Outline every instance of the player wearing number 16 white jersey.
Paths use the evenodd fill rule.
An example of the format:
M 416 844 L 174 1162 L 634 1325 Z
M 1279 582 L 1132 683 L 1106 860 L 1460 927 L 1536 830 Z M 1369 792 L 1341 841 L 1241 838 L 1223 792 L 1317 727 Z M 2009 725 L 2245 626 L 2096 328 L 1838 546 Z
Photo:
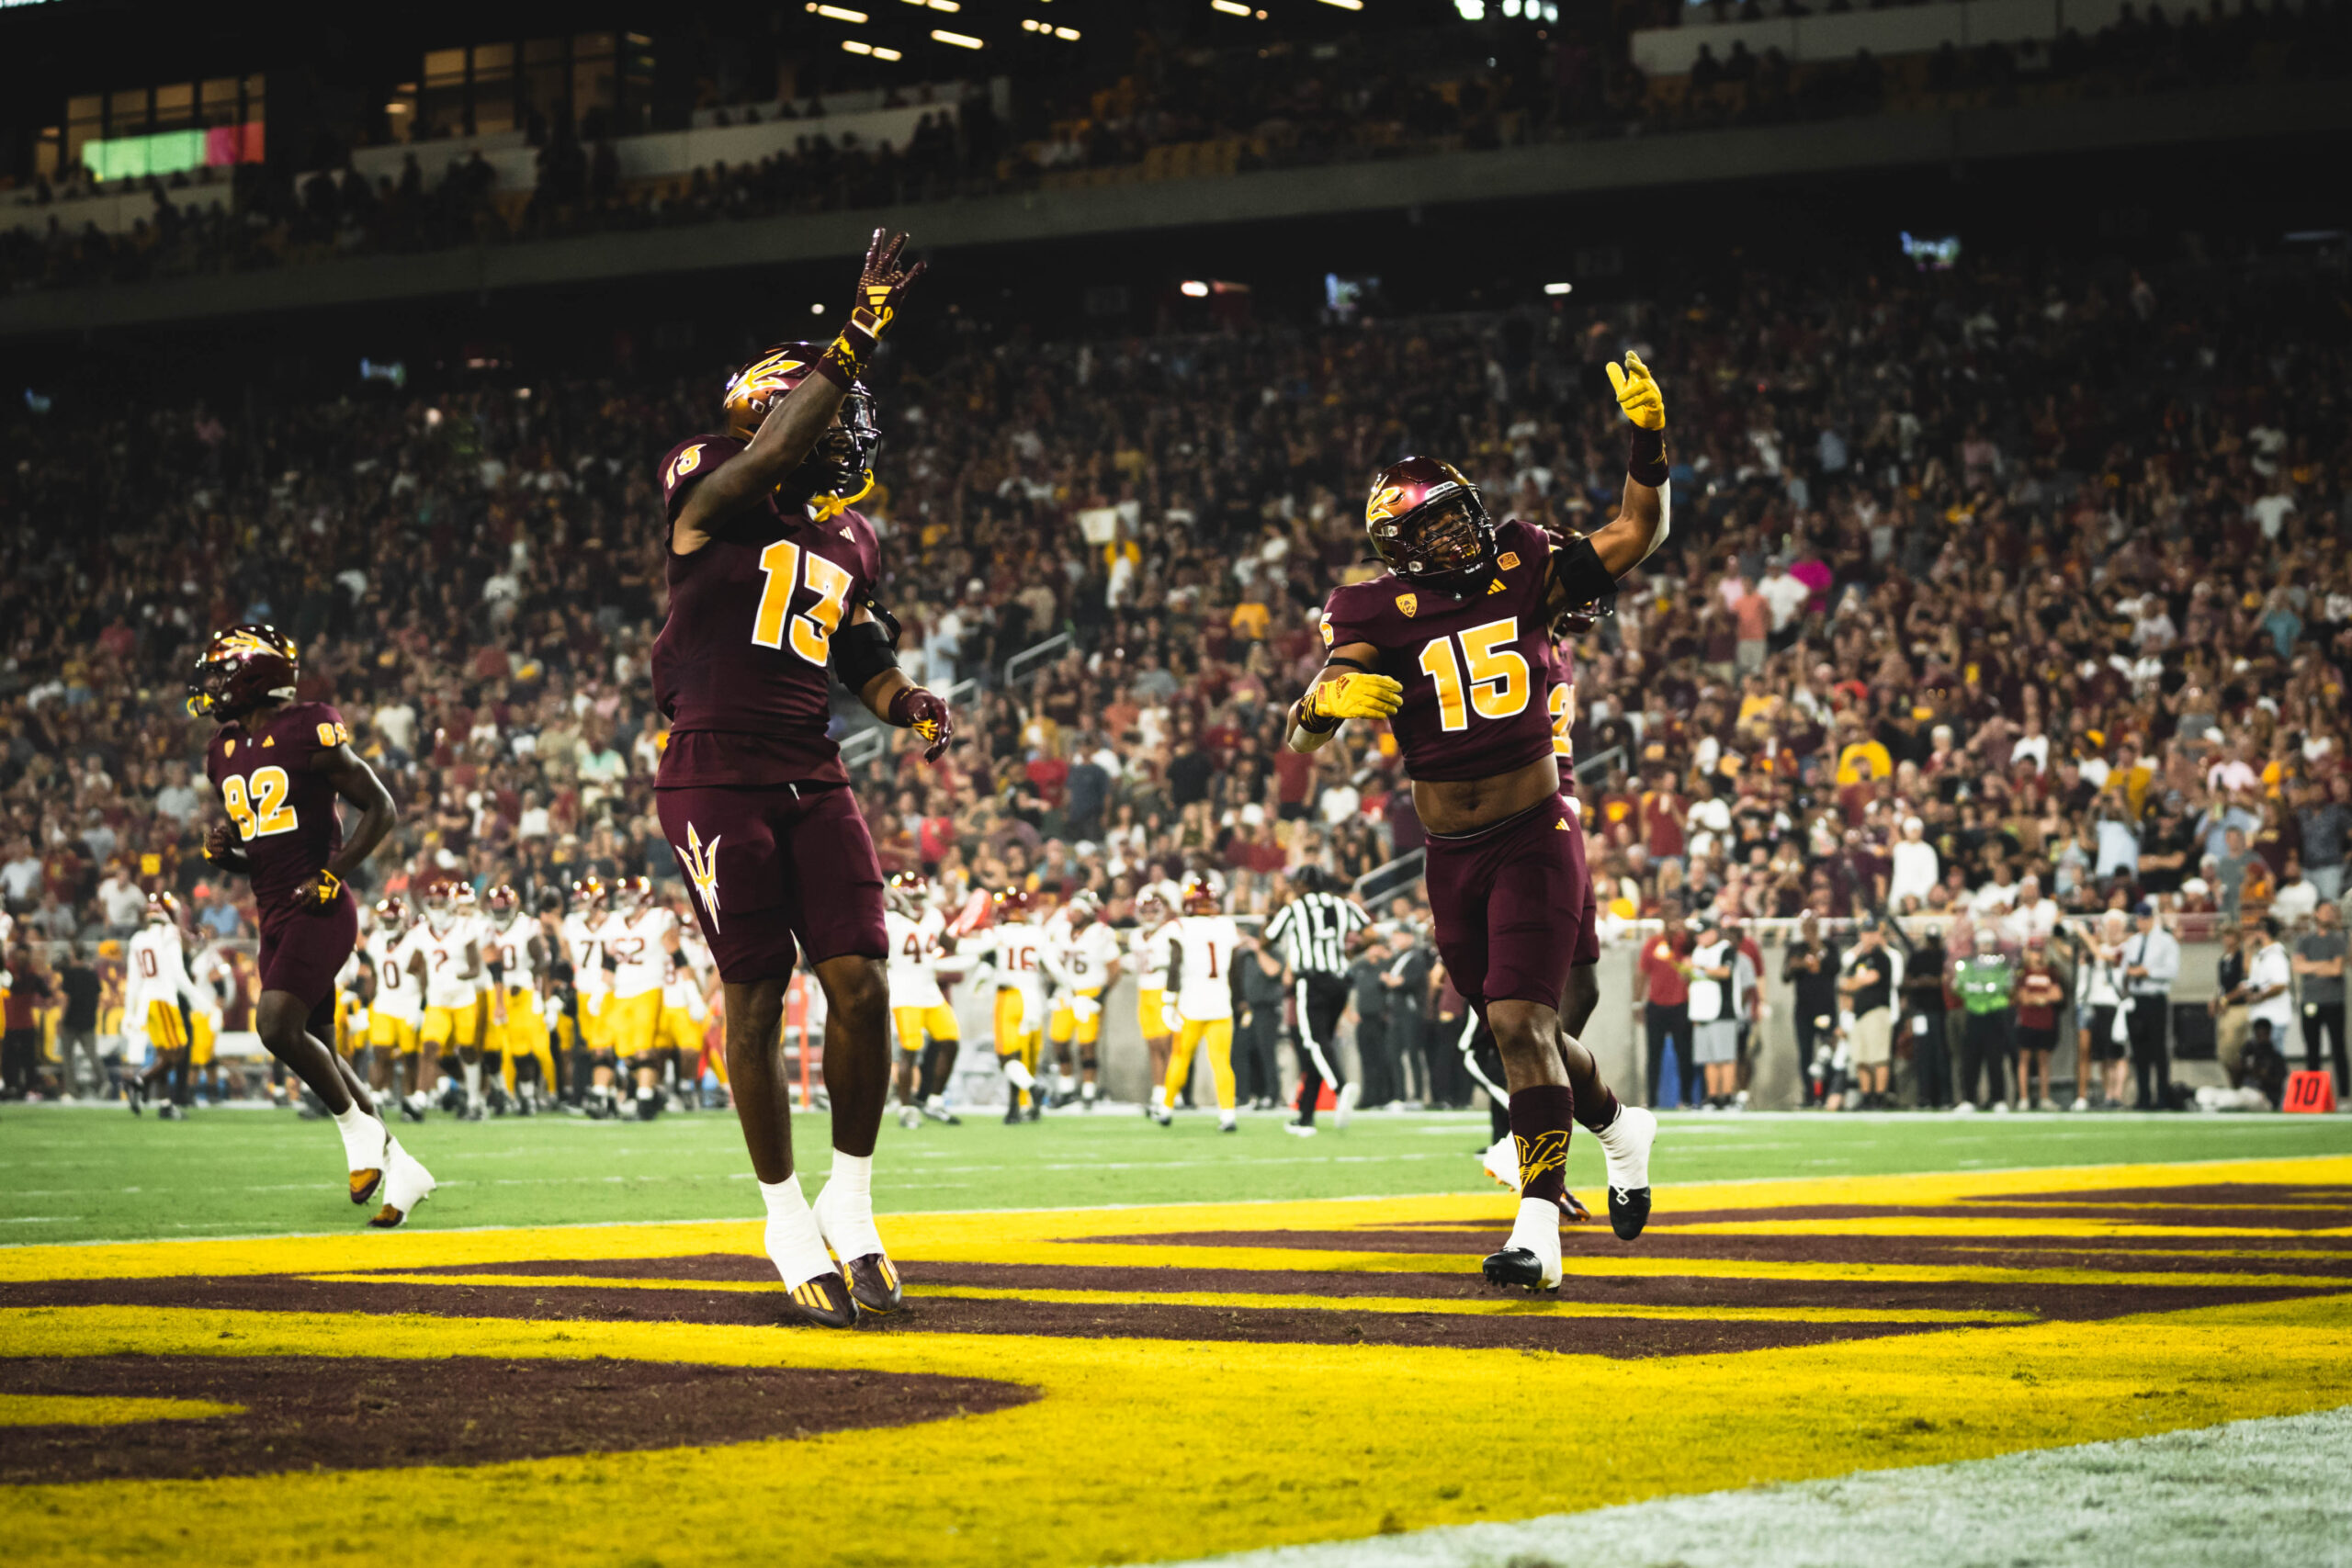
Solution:
M 1232 919 L 1222 913 L 1219 897 L 1206 878 L 1196 874 L 1186 877 L 1181 895 L 1182 914 L 1172 926 L 1175 1041 L 1165 1086 L 1166 1099 L 1154 1114 L 1162 1126 L 1172 1124 L 1172 1108 L 1191 1077 L 1196 1051 L 1206 1050 L 1219 1107 L 1221 1133 L 1238 1131 L 1237 1088 L 1232 1065 L 1231 965 L 1239 944 L 1239 931 Z
M 1036 1119 L 1042 1109 L 1035 1071 L 1046 1017 L 1045 934 L 1037 923 L 1039 906 L 1034 895 L 1018 887 L 995 894 L 992 902 L 993 924 L 967 942 L 967 950 L 995 969 L 994 1041 L 1001 1070 L 1012 1088 L 1008 1099 L 1007 1123 Z

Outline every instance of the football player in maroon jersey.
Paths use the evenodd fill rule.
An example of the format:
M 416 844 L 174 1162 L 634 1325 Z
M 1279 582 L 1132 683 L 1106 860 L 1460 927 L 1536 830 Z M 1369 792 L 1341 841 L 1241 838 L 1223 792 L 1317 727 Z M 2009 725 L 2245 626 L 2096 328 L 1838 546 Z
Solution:
M 345 883 L 391 828 L 396 815 L 389 792 L 350 744 L 350 734 L 334 707 L 295 701 L 299 658 L 292 641 L 271 626 L 247 624 L 214 635 L 195 668 L 188 688 L 190 712 L 220 723 L 206 756 L 206 773 L 230 819 L 210 830 L 204 852 L 215 865 L 250 878 L 260 925 L 257 1033 L 273 1056 L 294 1070 L 334 1116 L 345 1145 L 351 1201 L 364 1205 L 382 1191 L 383 1201 L 370 1224 L 397 1227 L 433 1190 L 434 1179 L 392 1136 L 356 1072 L 333 1050 L 334 978 L 356 945 L 357 905 Z M 338 796 L 359 809 L 357 826 L 345 840 L 337 810 Z
M 1390 720 L 1428 836 L 1425 875 L 1438 947 L 1452 983 L 1490 1025 L 1504 1064 L 1521 1197 L 1510 1240 L 1483 1265 L 1491 1282 L 1551 1290 L 1561 1277 L 1558 1229 L 1565 1160 L 1573 1122 L 1595 1132 L 1606 1156 L 1611 1226 L 1626 1241 L 1640 1235 L 1649 1211 L 1648 1156 L 1657 1123 L 1647 1111 L 1621 1105 L 1560 1017 L 1589 881 L 1558 770 L 1548 700 L 1554 658 L 1549 632 L 1557 617 L 1606 593 L 1666 539 L 1669 525 L 1662 394 L 1635 355 L 1607 369 L 1634 431 L 1619 515 L 1588 537 L 1558 540 L 1518 519 L 1494 525 L 1474 487 L 1448 463 L 1409 457 L 1376 475 L 1366 506 L 1367 530 L 1388 573 L 1332 592 L 1322 622 L 1329 663 L 1293 708 L 1286 743 L 1296 751 L 1317 750 L 1346 718 Z
M 728 1069 L 740 1120 L 768 1211 L 765 1245 L 801 1316 L 830 1326 L 852 1326 L 860 1311 L 893 1311 L 901 1289 L 871 1216 L 871 1157 L 890 1081 L 883 875 L 828 728 L 834 677 L 888 724 L 916 730 L 936 761 L 953 737 L 948 705 L 900 672 L 891 648 L 897 624 L 875 600 L 881 573 L 876 533 L 852 504 L 867 491 L 876 433 L 872 398 L 858 378 L 924 266 L 903 260 L 904 236 L 876 230 L 849 321 L 833 342 L 775 344 L 734 375 L 724 391 L 728 433 L 681 441 L 662 458 L 670 614 L 650 656 L 656 704 L 673 728 L 656 778 L 658 809 L 723 983 Z M 795 1175 L 780 1029 L 785 991 L 797 954 L 805 954 L 827 1000 L 824 1075 L 831 1103 L 833 1163 L 825 1192 L 810 1206 Z

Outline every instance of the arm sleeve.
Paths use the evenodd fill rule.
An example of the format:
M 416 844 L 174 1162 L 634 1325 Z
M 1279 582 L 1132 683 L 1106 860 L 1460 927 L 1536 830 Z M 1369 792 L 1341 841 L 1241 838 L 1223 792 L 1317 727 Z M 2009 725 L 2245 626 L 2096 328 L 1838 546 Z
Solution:
M 1262 932 L 1265 940 L 1270 945 L 1280 943 L 1289 931 L 1295 921 L 1299 904 L 1295 901 L 1286 905 L 1272 917 Z
M 1559 585 L 1569 608 L 1579 606 L 1615 591 L 1616 581 L 1601 562 L 1590 540 L 1578 537 L 1553 547 L 1550 557 L 1552 580 Z

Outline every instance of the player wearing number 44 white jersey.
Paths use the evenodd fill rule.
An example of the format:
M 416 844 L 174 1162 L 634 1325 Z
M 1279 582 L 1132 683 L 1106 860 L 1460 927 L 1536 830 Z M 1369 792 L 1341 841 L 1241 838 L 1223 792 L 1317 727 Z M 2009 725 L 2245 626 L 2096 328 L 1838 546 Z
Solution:
M 1206 1051 L 1219 1109 L 1221 1133 L 1238 1131 L 1237 1088 L 1232 1065 L 1231 965 L 1240 942 L 1235 920 L 1221 912 L 1221 901 L 1210 882 L 1197 874 L 1187 877 L 1181 893 L 1182 914 L 1173 924 L 1171 938 L 1176 994 L 1167 1023 L 1176 1037 L 1161 1102 L 1155 1107 L 1154 1117 L 1162 1126 L 1172 1124 L 1172 1109 L 1191 1077 L 1196 1052 Z
M 931 900 L 928 881 L 916 872 L 899 872 L 890 878 L 886 889 L 886 936 L 888 946 L 888 973 L 897 1052 L 892 1072 L 901 1127 L 913 1128 L 925 1117 L 953 1126 L 960 1122 L 947 1108 L 944 1092 L 960 1049 L 960 1028 L 940 986 L 936 967 L 950 951 L 944 915 Z

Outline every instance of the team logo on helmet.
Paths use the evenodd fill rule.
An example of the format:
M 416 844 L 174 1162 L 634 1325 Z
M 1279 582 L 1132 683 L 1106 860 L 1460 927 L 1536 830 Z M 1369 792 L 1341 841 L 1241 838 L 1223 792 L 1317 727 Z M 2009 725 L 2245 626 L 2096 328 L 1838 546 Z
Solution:
M 1366 510 L 1367 525 L 1398 516 L 1406 507 L 1404 488 L 1394 485 L 1376 485 L 1367 502 Z

